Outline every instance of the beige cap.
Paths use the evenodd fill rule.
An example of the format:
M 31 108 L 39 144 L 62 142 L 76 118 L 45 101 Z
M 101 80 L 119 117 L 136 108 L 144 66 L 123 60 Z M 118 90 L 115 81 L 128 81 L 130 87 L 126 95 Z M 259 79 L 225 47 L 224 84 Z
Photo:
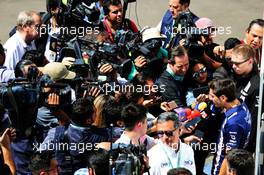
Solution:
M 57 81 L 55 80 L 68 79 L 74 79 L 76 75 L 76 73 L 68 70 L 65 65 L 59 62 L 51 62 L 53 63 L 48 63 L 48 64 L 44 66 L 42 70 L 43 74 L 48 74 L 51 78 L 52 80 Z
M 143 42 L 144 42 L 150 39 L 156 39 L 160 38 L 161 39 L 165 39 L 166 37 L 166 35 L 162 34 L 160 34 L 160 31 L 156 28 L 148 28 L 144 30 L 142 34 L 142 38 Z

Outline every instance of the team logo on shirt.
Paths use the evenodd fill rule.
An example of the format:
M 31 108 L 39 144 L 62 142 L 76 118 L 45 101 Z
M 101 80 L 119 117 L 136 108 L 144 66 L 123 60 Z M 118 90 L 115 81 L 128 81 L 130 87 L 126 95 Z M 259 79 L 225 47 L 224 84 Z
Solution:
M 183 162 L 185 163 L 183 164 L 188 165 L 192 165 L 193 163 L 193 161 L 189 160 Z
M 168 163 L 164 162 L 166 163 L 161 163 L 161 168 L 167 167 L 168 165 Z

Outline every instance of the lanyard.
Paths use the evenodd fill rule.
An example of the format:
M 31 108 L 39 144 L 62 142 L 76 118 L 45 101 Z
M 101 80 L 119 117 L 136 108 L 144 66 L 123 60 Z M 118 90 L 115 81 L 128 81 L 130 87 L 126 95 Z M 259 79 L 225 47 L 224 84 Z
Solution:
M 180 167 L 180 141 L 179 144 L 177 145 L 179 145 L 177 153 L 176 151 L 174 152 L 178 155 L 175 156 L 178 156 L 177 162 L 177 166 L 175 167 L 174 167 L 170 158 L 165 148 L 164 147 L 163 143 L 162 142 L 161 147 L 165 153 L 166 156 L 169 162 L 171 169 L 173 168 L 177 168 Z
M 107 32 L 109 35 L 111 42 L 114 42 L 114 39 L 113 34 L 110 27 L 109 26 L 106 20 L 106 16 L 103 20 L 104 22 L 104 24 L 106 28 Z

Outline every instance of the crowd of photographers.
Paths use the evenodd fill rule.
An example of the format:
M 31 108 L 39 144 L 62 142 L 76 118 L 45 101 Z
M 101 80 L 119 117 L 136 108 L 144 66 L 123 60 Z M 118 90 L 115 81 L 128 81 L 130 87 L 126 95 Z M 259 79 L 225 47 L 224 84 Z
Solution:
M 1 82 L 0 93 L 0 127 L 1 131 L 0 144 L 0 172 L 5 174 L 32 175 L 54 174 L 127 175 L 143 174 L 160 175 L 203 175 L 206 159 L 210 155 L 214 156 L 210 175 L 252 175 L 254 171 L 254 158 L 256 139 L 259 84 L 260 84 L 259 71 L 261 60 L 261 52 L 264 29 L 264 22 L 261 18 L 252 20 L 245 32 L 245 37 L 241 40 L 235 37 L 227 38 L 223 45 L 215 44 L 212 38 L 219 32 L 211 19 L 204 17 L 199 18 L 189 10 L 190 0 L 169 0 L 169 7 L 157 27 L 146 27 L 139 31 L 135 23 L 125 17 L 127 6 L 134 0 L 107 0 L 81 1 L 47 0 L 47 12 L 39 13 L 32 11 L 24 11 L 19 13 L 16 27 L 9 33 L 10 37 L 0 49 L 0 78 Z

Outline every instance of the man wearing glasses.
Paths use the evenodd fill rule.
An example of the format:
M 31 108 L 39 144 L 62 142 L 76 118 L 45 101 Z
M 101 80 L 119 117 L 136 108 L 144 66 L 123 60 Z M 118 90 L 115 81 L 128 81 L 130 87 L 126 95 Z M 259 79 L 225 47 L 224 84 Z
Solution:
M 6 58 L 3 66 L 10 70 L 14 70 L 16 65 L 21 59 L 25 52 L 31 50 L 36 50 L 36 46 L 34 42 L 34 40 L 38 38 L 39 36 L 38 28 L 41 26 L 41 19 L 40 15 L 36 12 L 32 11 L 23 11 L 19 13 L 17 20 L 17 30 L 15 34 L 10 38 L 7 41 L 4 45 L 4 47 L 6 50 Z
M 193 175 L 196 174 L 194 158 L 194 154 L 192 148 L 186 144 L 181 142 L 179 137 L 180 133 L 180 123 L 177 114 L 173 112 L 164 112 L 158 116 L 157 121 L 157 134 L 159 138 L 159 143 L 152 148 L 148 151 L 150 171 L 150 175 L 165 175 L 171 169 L 180 167 L 184 167 L 192 172 Z
M 236 84 L 236 89 L 237 87 L 236 93 L 237 97 L 244 101 L 248 107 L 251 114 L 252 125 L 252 129 L 247 150 L 251 152 L 255 152 L 256 135 L 257 123 L 258 101 L 258 99 L 260 78 L 258 74 L 258 70 L 256 62 L 254 61 L 255 55 L 254 49 L 251 46 L 244 44 L 235 47 L 232 52 L 231 60 L 232 68 L 234 72 L 234 74 L 233 78 Z

